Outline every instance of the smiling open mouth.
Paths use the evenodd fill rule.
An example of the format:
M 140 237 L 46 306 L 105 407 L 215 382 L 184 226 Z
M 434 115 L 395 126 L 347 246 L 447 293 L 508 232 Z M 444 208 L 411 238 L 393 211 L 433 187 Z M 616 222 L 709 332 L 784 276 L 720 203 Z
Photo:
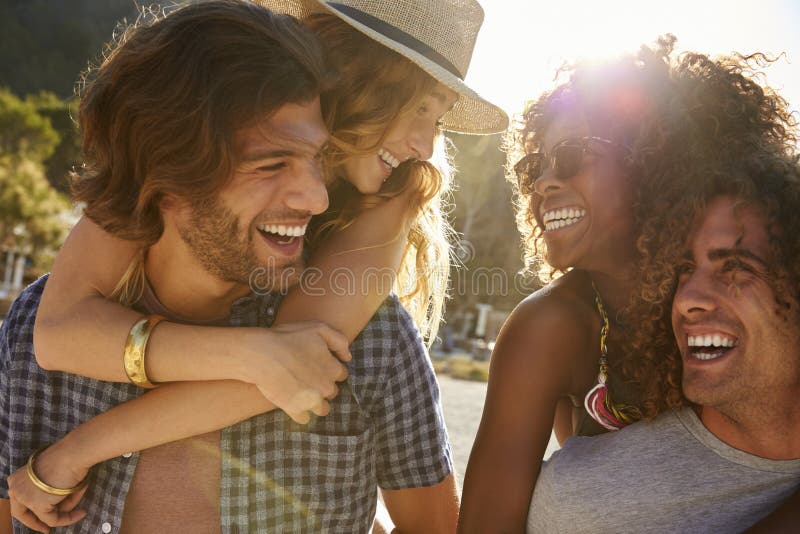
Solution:
M 400 163 L 399 159 L 393 156 L 390 152 L 383 148 L 378 149 L 378 155 L 383 162 L 387 165 L 393 169 L 397 167 Z
M 688 336 L 687 343 L 690 356 L 698 360 L 707 361 L 716 359 L 722 356 L 737 346 L 738 340 L 734 337 L 723 334 L 716 334 L 711 334 L 692 336 Z
M 257 228 L 261 235 L 271 242 L 282 247 L 292 245 L 296 241 L 301 241 L 306 231 L 307 225 L 296 226 L 286 225 L 259 225 Z
M 545 231 L 550 231 L 555 230 L 576 224 L 578 222 L 586 216 L 586 210 L 581 208 L 562 208 L 547 211 L 543 214 L 542 219 L 544 225 Z

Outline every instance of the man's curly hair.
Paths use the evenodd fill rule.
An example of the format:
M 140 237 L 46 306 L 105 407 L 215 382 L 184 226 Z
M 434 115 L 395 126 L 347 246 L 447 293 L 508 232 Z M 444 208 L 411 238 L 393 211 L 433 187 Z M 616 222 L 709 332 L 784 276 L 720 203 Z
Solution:
M 550 124 L 563 113 L 580 113 L 592 132 L 626 147 L 625 161 L 635 188 L 634 227 L 640 232 L 635 245 L 640 256 L 635 266 L 631 302 L 620 314 L 633 331 L 617 341 L 623 349 L 620 357 L 610 363 L 641 394 L 638 403 L 645 418 L 653 417 L 663 409 L 679 407 L 685 403 L 680 386 L 681 365 L 670 323 L 671 300 L 675 290 L 676 266 L 683 254 L 690 227 L 711 192 L 725 191 L 724 186 L 746 199 L 772 176 L 786 176 L 798 141 L 797 123 L 785 100 L 768 87 L 759 84 L 757 69 L 775 60 L 760 53 L 713 58 L 697 53 L 673 54 L 675 37 L 667 34 L 653 47 L 643 46 L 638 53 L 604 63 L 579 63 L 561 72 L 570 74 L 566 82 L 532 102 L 505 140 L 509 157 L 508 178 L 514 185 L 518 227 L 522 234 L 527 268 L 540 270 L 546 259 L 541 227 L 536 224 L 529 189 L 519 187 L 512 165 L 522 154 L 539 149 Z M 795 229 L 793 221 L 781 220 L 780 228 Z M 780 257 L 795 258 L 794 252 L 787 249 Z M 775 174 L 775 169 L 786 167 L 786 172 Z
M 709 78 L 718 82 L 726 78 L 732 85 L 714 84 L 718 91 L 704 94 L 701 81 L 690 93 L 695 104 L 686 118 L 698 124 L 729 124 L 709 128 L 703 136 L 684 138 L 683 152 L 689 154 L 683 163 L 664 163 L 663 172 L 657 175 L 649 190 L 641 195 L 636 217 L 641 223 L 641 233 L 637 242 L 639 257 L 636 273 L 636 288 L 626 313 L 634 333 L 624 342 L 622 374 L 637 383 L 642 391 L 641 408 L 646 417 L 653 417 L 665 409 L 676 408 L 684 404 L 681 389 L 681 361 L 671 323 L 671 312 L 680 266 L 686 254 L 690 232 L 700 220 L 708 203 L 719 195 L 731 195 L 746 204 L 758 206 L 766 212 L 772 258 L 776 267 L 769 280 L 781 309 L 788 309 L 791 302 L 800 300 L 800 242 L 795 237 L 800 231 L 800 168 L 798 164 L 796 123 L 778 96 L 757 91 L 725 94 L 724 88 L 730 89 L 742 80 L 741 66 L 754 58 L 729 58 L 723 62 L 692 54 L 692 65 L 699 70 L 687 77 L 711 74 Z M 670 140 L 670 150 L 680 150 L 679 140 Z M 692 161 L 698 162 L 692 169 L 682 168 Z M 745 86 L 751 89 L 757 86 L 751 79 Z M 705 97 L 713 100 L 708 105 L 701 103 Z

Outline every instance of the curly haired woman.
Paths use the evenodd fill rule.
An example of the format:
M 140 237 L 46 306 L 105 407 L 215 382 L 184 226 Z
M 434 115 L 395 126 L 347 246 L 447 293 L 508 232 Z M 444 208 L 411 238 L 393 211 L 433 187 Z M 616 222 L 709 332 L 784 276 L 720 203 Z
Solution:
M 466 473 L 459 528 L 463 532 L 525 532 L 532 495 L 552 428 L 561 444 L 571 435 L 591 435 L 614 430 L 684 404 L 680 389 L 680 360 L 673 351 L 662 351 L 668 330 L 653 329 L 653 322 L 664 319 L 664 307 L 648 308 L 650 316 L 638 311 L 668 290 L 660 273 L 674 266 L 643 253 L 645 245 L 657 236 L 679 247 L 685 243 L 686 221 L 663 218 L 664 207 L 679 203 L 689 186 L 697 186 L 712 173 L 724 172 L 727 159 L 767 143 L 790 145 L 793 122 L 784 101 L 742 74 L 746 62 L 730 58 L 714 61 L 698 53 L 671 58 L 674 37 L 667 37 L 655 49 L 643 47 L 638 54 L 601 64 L 576 64 L 567 82 L 533 102 L 508 137 L 509 161 L 520 161 L 513 166 L 518 225 L 525 241 L 527 266 L 541 270 L 543 258 L 560 276 L 522 302 L 509 317 L 496 342 L 483 416 Z
M 506 114 L 471 91 L 462 81 L 482 19 L 481 6 L 473 0 L 412 1 L 401 5 L 391 2 L 261 0 L 264 6 L 299 17 L 318 37 L 340 79 L 320 100 L 331 138 L 322 163 L 329 178 L 330 210 L 310 225 L 311 254 L 308 263 L 319 276 L 286 296 L 277 312 L 277 328 L 231 328 L 162 322 L 155 330 L 147 351 L 147 379 L 165 385 L 89 421 L 78 429 L 91 446 L 81 448 L 92 457 L 78 471 L 127 451 L 142 451 L 136 473 L 159 478 L 148 459 L 169 457 L 193 470 L 200 464 L 219 477 L 219 429 L 280 407 L 298 423 L 308 423 L 311 412 L 321 416 L 337 408 L 360 425 L 384 406 L 373 400 L 388 385 L 376 381 L 385 368 L 376 366 L 365 385 L 341 384 L 342 395 L 332 381 L 315 380 L 316 369 L 304 369 L 316 332 L 286 322 L 314 319 L 328 324 L 353 341 L 395 286 L 426 337 L 435 331 L 443 299 L 449 260 L 441 205 L 448 175 L 427 161 L 443 148 L 442 129 L 485 134 L 506 128 Z M 131 235 L 124 226 L 99 228 L 89 212 L 74 230 L 57 261 L 42 300 L 35 329 L 36 356 L 42 367 L 107 381 L 129 382 L 119 355 L 127 335 L 143 314 L 127 307 L 148 294 L 142 275 L 147 256 L 144 250 L 160 237 L 157 223 L 151 233 Z M 402 469 L 422 483 L 405 485 L 381 477 L 386 504 L 407 519 L 416 513 L 403 488 L 448 498 L 447 510 L 428 510 L 418 515 L 454 527 L 457 505 L 451 468 L 423 470 L 404 460 L 412 449 L 405 444 L 401 457 L 365 459 L 372 480 L 391 469 Z M 186 98 L 181 89 L 203 75 L 188 80 L 172 80 L 149 98 L 171 98 L 182 124 L 194 124 L 216 146 L 218 132 L 195 111 L 199 98 Z M 313 495 L 288 507 L 294 525 L 314 523 L 317 515 L 341 522 L 351 513 L 364 520 L 375 507 L 375 497 L 359 511 L 338 512 L 335 506 L 321 507 Z M 210 242 L 202 253 L 222 254 L 239 272 L 252 273 L 252 258 L 226 243 Z M 179 19 L 181 11 L 219 9 L 256 11 L 249 2 L 203 2 L 166 16 Z M 148 50 L 159 42 L 146 31 L 158 23 L 123 36 L 135 43 L 123 50 Z M 135 497 L 138 511 L 158 506 L 156 493 L 143 491 L 134 478 L 128 502 Z M 284 246 L 301 238 L 279 227 L 258 230 L 273 246 Z M 439 426 L 435 457 L 449 464 L 447 441 L 438 407 L 431 407 Z M 51 465 L 73 467 L 54 445 L 37 457 L 42 471 L 49 453 Z M 438 392 L 428 358 L 417 358 L 427 370 L 425 393 L 438 406 Z M 319 481 L 319 489 L 344 500 L 364 497 L 360 489 L 348 492 Z M 284 163 L 279 154 L 259 164 L 258 173 L 279 173 Z M 323 435 L 320 439 L 340 443 L 352 434 L 360 440 L 367 431 L 347 428 L 347 435 Z M 221 210 L 206 210 L 196 225 L 220 224 Z M 269 495 L 284 504 L 286 490 L 281 485 L 277 473 Z M 76 185 L 77 197 L 89 193 L 91 168 Z M 219 514 L 220 499 L 204 499 L 200 511 Z M 152 532 L 142 512 L 126 528 Z M 109 74 L 88 87 L 92 95 L 116 79 Z M 161 146 L 152 141 L 164 132 L 140 132 L 157 154 Z M 276 414 L 276 428 L 304 430 Z M 139 122 L 149 109 L 145 102 L 128 117 Z M 147 54 L 121 58 L 119 48 L 107 60 L 136 61 Z M 225 92 L 227 80 L 209 80 L 215 92 Z M 426 465 L 431 446 L 414 454 Z M 383 428 L 362 439 L 378 441 Z M 411 16 L 423 11 L 436 15 L 421 19 Z M 187 152 L 185 165 L 199 163 Z M 326 521 L 319 529 L 341 529 Z M 349 281 L 366 285 L 342 289 Z M 173 476 L 169 481 L 176 489 L 182 483 Z M 159 425 L 151 425 L 153 413 L 157 413 Z M 204 177 L 207 167 L 190 176 Z M 363 524 L 346 527 L 364 531 Z M 203 46 L 192 41 L 190 51 Z M 75 485 L 63 479 L 59 487 Z M 99 144 L 112 142 L 99 136 Z

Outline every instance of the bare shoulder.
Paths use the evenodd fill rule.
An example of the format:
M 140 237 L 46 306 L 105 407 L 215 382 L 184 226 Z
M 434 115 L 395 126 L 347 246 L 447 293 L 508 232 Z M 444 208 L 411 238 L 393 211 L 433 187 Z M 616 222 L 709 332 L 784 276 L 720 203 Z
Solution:
M 493 356 L 493 367 L 510 367 L 509 372 L 530 372 L 543 369 L 560 376 L 564 383 L 570 383 L 574 368 L 582 363 L 585 354 L 593 348 L 598 326 L 596 314 L 591 304 L 590 287 L 585 273 L 572 271 L 526 298 L 510 315 L 500 332 Z
M 70 285 L 82 280 L 91 285 L 94 290 L 103 295 L 109 295 L 125 272 L 134 256 L 141 248 L 140 243 L 121 239 L 107 232 L 84 215 L 71 231 L 54 264 L 51 281 L 62 279 Z

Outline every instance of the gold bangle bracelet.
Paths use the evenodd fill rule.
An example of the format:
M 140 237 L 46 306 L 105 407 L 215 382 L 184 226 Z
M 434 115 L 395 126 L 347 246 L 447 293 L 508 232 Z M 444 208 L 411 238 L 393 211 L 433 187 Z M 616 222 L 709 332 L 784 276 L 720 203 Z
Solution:
M 157 324 L 165 318 L 157 315 L 151 315 L 141 320 L 134 324 L 130 331 L 125 344 L 123 362 L 125 371 L 131 383 L 139 387 L 150 389 L 159 386 L 148 379 L 145 366 L 146 347 L 151 333 Z
M 34 470 L 34 463 L 38 455 L 48 447 L 42 447 L 31 454 L 27 463 L 27 473 L 29 478 L 34 485 L 42 491 L 51 495 L 60 496 L 68 496 L 82 489 L 87 483 L 88 479 L 88 475 L 77 485 L 71 488 L 67 489 L 56 488 L 45 483 L 37 476 Z

